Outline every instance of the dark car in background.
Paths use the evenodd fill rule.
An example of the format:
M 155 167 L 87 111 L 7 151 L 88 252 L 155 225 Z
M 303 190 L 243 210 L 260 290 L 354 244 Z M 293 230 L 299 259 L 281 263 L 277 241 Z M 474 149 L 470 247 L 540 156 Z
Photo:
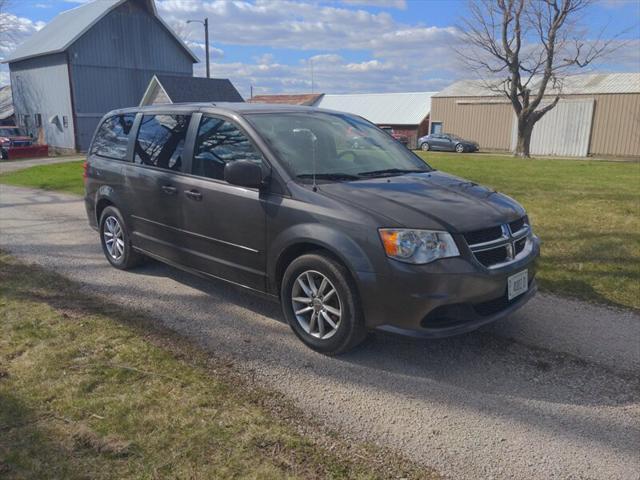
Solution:
M 207 278 L 218 279 L 277 298 L 294 333 L 310 348 L 326 354 L 339 354 L 359 344 L 369 329 L 432 338 L 461 334 L 501 318 L 524 305 L 536 292 L 535 272 L 540 240 L 533 234 L 526 211 L 514 200 L 494 190 L 436 170 L 371 123 L 357 116 L 310 107 L 240 103 L 159 105 L 111 112 L 102 119 L 92 142 L 85 167 L 85 203 L 90 225 L 98 231 L 104 254 L 114 268 L 129 269 L 150 257 Z M 352 138 L 366 139 L 367 148 L 352 148 Z
M 463 139 L 455 135 L 446 133 L 433 133 L 418 139 L 418 146 L 421 150 L 426 151 L 432 150 L 439 151 L 446 151 L 462 153 L 467 152 L 475 152 L 479 150 L 479 146 L 477 142 Z

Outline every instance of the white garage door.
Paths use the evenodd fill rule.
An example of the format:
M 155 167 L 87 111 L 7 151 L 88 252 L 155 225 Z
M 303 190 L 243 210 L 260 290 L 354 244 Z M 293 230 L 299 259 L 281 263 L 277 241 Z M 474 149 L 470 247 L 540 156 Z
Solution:
M 594 99 L 568 100 L 561 101 L 536 124 L 533 131 L 530 147 L 531 154 L 538 155 L 579 156 L 587 156 L 589 147 L 593 115 Z M 514 150 L 517 142 L 517 119 L 514 114 L 514 121 L 512 133 L 512 150 Z

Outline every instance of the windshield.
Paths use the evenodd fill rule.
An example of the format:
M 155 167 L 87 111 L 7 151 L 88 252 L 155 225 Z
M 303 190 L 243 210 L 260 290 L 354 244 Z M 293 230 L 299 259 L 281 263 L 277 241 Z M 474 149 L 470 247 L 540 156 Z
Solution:
M 303 180 L 312 178 L 315 170 L 316 180 L 339 181 L 401 174 L 412 172 L 427 172 L 432 170 L 426 163 L 387 134 L 365 120 L 351 115 L 321 112 L 311 113 L 262 113 L 245 115 L 261 136 L 267 141 L 291 176 Z
M 13 128 L 3 127 L 5 128 L 0 128 L 0 136 L 7 137 L 21 136 L 21 131 L 17 128 Z

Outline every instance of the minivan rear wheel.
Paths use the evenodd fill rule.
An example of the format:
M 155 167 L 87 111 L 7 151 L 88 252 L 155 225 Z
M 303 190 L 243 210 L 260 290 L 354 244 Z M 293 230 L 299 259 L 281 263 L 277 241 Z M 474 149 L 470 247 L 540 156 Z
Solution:
M 281 298 L 283 311 L 293 331 L 306 345 L 314 350 L 327 355 L 336 355 L 352 349 L 365 339 L 366 331 L 358 297 L 346 268 L 338 262 L 326 255 L 315 253 L 303 255 L 294 260 L 287 268 L 283 276 L 281 288 Z
M 139 265 L 143 261 L 144 257 L 140 254 L 134 251 L 132 247 L 128 229 L 119 210 L 112 206 L 108 206 L 103 211 L 100 218 L 99 229 L 101 242 L 104 254 L 110 264 L 116 268 L 124 270 L 132 268 Z
M 426 142 L 425 142 L 421 144 L 421 150 L 424 151 L 429 151 L 430 149 L 430 145 Z

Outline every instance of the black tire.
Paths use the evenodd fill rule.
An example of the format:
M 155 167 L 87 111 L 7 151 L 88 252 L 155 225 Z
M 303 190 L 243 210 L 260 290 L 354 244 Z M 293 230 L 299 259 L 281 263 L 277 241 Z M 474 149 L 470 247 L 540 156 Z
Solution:
M 303 255 L 294 260 L 287 268 L 283 276 L 281 287 L 281 299 L 284 315 L 295 334 L 310 348 L 325 355 L 338 355 L 352 349 L 362 342 L 367 336 L 364 320 L 358 296 L 348 271 L 344 266 L 332 258 L 320 253 L 313 253 Z M 306 275 L 306 271 L 320 275 L 315 279 L 320 279 L 323 275 L 328 280 L 329 288 L 334 288 L 336 292 L 328 302 L 338 300 L 341 314 L 339 323 L 331 330 L 334 332 L 330 338 L 322 338 L 310 334 L 300 322 L 295 312 L 292 299 L 295 289 L 299 289 L 297 280 L 302 275 Z M 324 322 L 326 329 L 332 328 L 325 320 L 319 319 L 318 324 Z M 324 292 L 329 293 L 330 289 Z
M 456 152 L 459 153 L 464 153 L 465 150 L 464 145 L 460 144 L 456 144 L 455 149 Z
M 4 160 L 8 160 L 8 153 L 4 148 L 0 149 L 0 159 Z
M 420 147 L 422 151 L 429 151 L 430 149 L 430 145 L 426 142 L 425 142 L 421 144 Z
M 123 270 L 131 269 L 143 263 L 145 257 L 137 252 L 134 251 L 131 244 L 131 239 L 128 228 L 119 210 L 113 206 L 108 206 L 102 212 L 99 223 L 99 230 L 101 243 L 104 255 L 111 265 L 116 268 Z M 117 252 L 121 252 L 118 256 L 114 255 L 113 248 L 108 246 L 109 240 L 114 237 L 112 232 L 109 238 L 110 226 L 114 220 L 119 225 L 122 232 L 121 242 L 123 244 L 119 246 Z

